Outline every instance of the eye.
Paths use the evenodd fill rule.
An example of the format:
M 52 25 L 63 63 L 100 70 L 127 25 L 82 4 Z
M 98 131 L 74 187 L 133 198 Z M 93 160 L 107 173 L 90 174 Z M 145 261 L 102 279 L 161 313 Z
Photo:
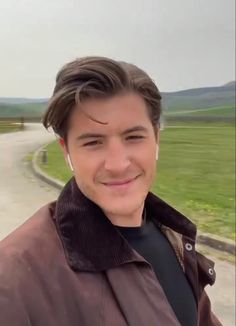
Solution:
M 91 141 L 84 144 L 82 145 L 85 147 L 90 147 L 100 145 L 102 144 L 102 141 L 100 140 L 94 140 L 96 141 Z
M 131 135 L 127 137 L 127 140 L 139 140 L 144 139 L 144 136 L 140 135 Z

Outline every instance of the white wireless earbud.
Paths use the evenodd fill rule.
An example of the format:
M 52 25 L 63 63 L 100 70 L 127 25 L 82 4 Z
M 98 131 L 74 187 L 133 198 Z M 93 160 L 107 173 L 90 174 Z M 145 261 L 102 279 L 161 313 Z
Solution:
M 72 172 L 74 171 L 70 157 L 69 153 L 68 155 L 67 153 L 67 161 L 70 168 Z

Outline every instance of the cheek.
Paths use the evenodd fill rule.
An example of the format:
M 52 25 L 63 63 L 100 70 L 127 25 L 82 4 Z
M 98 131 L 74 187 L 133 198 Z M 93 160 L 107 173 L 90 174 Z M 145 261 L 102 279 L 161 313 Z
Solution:
M 141 151 L 140 152 L 139 159 L 146 168 L 151 168 L 151 167 L 156 165 L 156 146 L 150 146 L 146 148 L 145 148 Z
M 143 154 L 141 158 L 140 156 L 139 164 L 139 168 L 144 174 L 144 178 L 143 180 L 149 188 L 150 184 L 151 183 L 152 183 L 155 177 L 156 171 L 156 160 L 155 155 L 149 153 L 149 155 L 144 153 Z
M 99 168 L 99 160 L 94 158 L 93 155 L 86 154 L 84 155 L 77 155 L 75 159 L 76 161 L 75 172 L 79 179 L 80 178 L 82 180 L 88 180 L 94 177 L 95 176 Z

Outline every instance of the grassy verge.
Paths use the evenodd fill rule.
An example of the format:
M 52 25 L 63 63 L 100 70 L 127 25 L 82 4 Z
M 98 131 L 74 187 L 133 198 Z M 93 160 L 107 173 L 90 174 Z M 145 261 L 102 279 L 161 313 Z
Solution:
M 61 182 L 66 182 L 70 179 L 72 175 L 66 163 L 65 162 L 62 152 L 58 145 L 57 141 L 53 142 L 47 146 L 47 150 L 48 162 L 47 164 L 42 164 L 42 154 L 40 153 L 37 159 L 40 167 L 44 172 L 59 180 L 63 181 Z
M 216 124 L 211 123 L 205 124 L 194 123 L 193 125 L 185 124 L 173 126 L 165 129 L 161 132 L 161 139 L 160 156 L 157 167 L 158 173 L 152 189 L 154 193 L 161 197 L 188 216 L 198 225 L 199 229 L 208 233 L 212 233 L 226 237 L 231 239 L 235 239 L 235 131 L 234 126 L 230 125 Z M 53 143 L 48 146 L 48 155 L 49 161 L 48 165 L 42 167 L 45 172 L 65 182 L 72 176 L 56 143 Z
M 6 133 L 18 131 L 22 130 L 21 125 L 19 124 L 12 123 L 8 122 L 10 123 L 7 123 L 3 122 L 5 123 L 0 122 L 0 133 Z

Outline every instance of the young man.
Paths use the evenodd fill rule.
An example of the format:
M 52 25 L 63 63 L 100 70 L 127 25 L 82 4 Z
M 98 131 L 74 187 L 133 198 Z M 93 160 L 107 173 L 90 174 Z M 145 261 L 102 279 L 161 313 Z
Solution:
M 64 188 L 56 202 L 43 207 L 21 227 L 0 243 L 0 325 L 9 326 L 43 325 L 52 326 L 106 326 L 142 326 L 171 325 L 202 326 L 221 325 L 211 311 L 209 300 L 204 290 L 205 285 L 215 283 L 215 274 L 212 262 L 194 251 L 196 228 L 189 220 L 149 191 L 155 176 L 159 144 L 159 127 L 161 96 L 156 86 L 147 74 L 135 66 L 105 58 L 89 57 L 76 60 L 64 66 L 57 76 L 55 89 L 43 121 L 45 128 L 51 127 L 59 137 L 65 157 L 73 171 L 74 176 Z

